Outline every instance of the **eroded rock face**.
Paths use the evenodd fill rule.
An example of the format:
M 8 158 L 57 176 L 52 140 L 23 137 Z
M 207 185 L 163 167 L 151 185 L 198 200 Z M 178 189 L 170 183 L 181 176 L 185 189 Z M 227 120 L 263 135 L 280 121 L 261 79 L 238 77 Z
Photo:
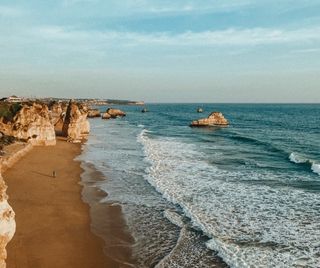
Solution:
M 6 246 L 8 243 L 12 238 L 14 234 L 16 229 L 15 218 L 15 214 L 11 207 L 8 203 L 7 199 L 8 199 L 6 192 L 7 187 L 1 175 L 1 158 L 0 160 L 0 268 L 4 268 L 7 266 L 6 265 L 5 261 L 7 257 Z
M 100 111 L 97 109 L 90 109 L 89 108 L 87 117 L 90 118 L 100 117 L 101 115 Z
M 10 136 L 27 141 L 35 145 L 56 145 L 56 138 L 54 129 L 53 125 L 50 120 L 48 107 L 44 104 L 33 103 L 32 105 L 24 105 L 18 113 L 14 117 L 11 122 L 6 122 L 2 119 L 0 123 L 0 131 L 6 135 Z
M 229 124 L 228 120 L 225 118 L 221 112 L 214 112 L 210 114 L 208 118 L 201 119 L 193 121 L 190 126 L 194 127 L 213 126 L 225 126 Z
M 64 102 L 54 102 L 49 105 L 50 114 L 50 118 L 51 122 L 54 126 L 54 127 L 56 134 L 57 135 L 61 135 L 63 124 L 67 109 L 68 105 L 68 103 Z
M 12 208 L 8 203 L 8 197 L 6 193 L 7 187 L 3 178 L 1 174 L 11 167 L 20 159 L 28 153 L 33 148 L 32 144 L 28 143 L 21 149 L 9 155 L 0 158 L 0 268 L 5 268 L 6 266 L 5 261 L 7 257 L 6 246 L 11 239 L 14 235 L 16 228 L 15 218 L 15 214 Z
M 63 117 L 63 109 L 61 103 L 55 102 L 50 107 L 50 119 L 53 125 L 56 125 Z
M 111 118 L 121 117 L 126 116 L 126 113 L 122 111 L 119 109 L 108 108 L 106 112 L 107 113 L 111 116 Z
M 90 129 L 90 125 L 88 120 L 87 119 L 87 115 L 88 111 L 87 107 L 81 104 L 78 104 L 72 101 L 70 101 L 67 109 L 63 125 L 62 132 L 63 136 L 67 137 L 68 141 L 70 142 L 77 143 L 81 142 L 82 139 L 86 138 L 89 133 Z

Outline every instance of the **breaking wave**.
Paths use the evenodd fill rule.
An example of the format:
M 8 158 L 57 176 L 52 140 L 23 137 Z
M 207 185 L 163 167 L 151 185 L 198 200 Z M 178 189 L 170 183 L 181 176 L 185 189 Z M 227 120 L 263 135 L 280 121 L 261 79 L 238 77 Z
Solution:
M 320 164 L 315 161 L 304 157 L 298 154 L 299 153 L 292 152 L 289 157 L 290 161 L 297 164 L 306 164 L 310 167 L 313 172 L 319 175 L 320 175 Z
M 190 218 L 194 227 L 199 229 L 211 239 L 206 243 L 207 247 L 216 251 L 231 267 L 318 267 L 320 260 L 320 249 L 319 245 L 320 229 L 320 201 L 317 194 L 288 187 L 273 187 L 259 183 L 244 183 L 251 175 L 257 180 L 263 181 L 265 177 L 269 179 L 275 175 L 271 172 L 266 174 L 221 170 L 207 162 L 207 156 L 191 143 L 182 142 L 175 138 L 150 138 L 146 130 L 142 130 L 137 140 L 143 145 L 146 160 L 151 164 L 147 169 L 145 179 L 168 200 L 182 208 L 186 216 Z M 180 223 L 176 216 L 167 212 L 167 218 Z

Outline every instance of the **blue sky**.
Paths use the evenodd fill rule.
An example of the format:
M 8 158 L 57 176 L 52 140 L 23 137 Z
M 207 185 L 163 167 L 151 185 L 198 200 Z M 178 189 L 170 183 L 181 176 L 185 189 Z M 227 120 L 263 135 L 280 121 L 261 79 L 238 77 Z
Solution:
M 36 1 L 0 0 L 0 95 L 16 94 L 27 96 L 37 96 L 94 97 L 144 100 L 154 102 L 320 102 L 320 0 L 276 0 L 263 1 L 243 0 L 233 1 L 205 0 L 201 1 L 135 0 L 56 0 Z

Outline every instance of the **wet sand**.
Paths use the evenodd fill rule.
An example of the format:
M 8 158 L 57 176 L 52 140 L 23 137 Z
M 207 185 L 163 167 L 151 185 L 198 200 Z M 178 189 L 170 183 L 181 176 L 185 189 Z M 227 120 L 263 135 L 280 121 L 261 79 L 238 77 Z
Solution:
M 119 206 L 99 205 L 99 200 L 105 195 L 89 185 L 93 182 L 86 183 L 84 188 L 79 184 L 80 176 L 83 171 L 80 166 L 80 162 L 74 161 L 75 157 L 81 153 L 80 145 L 71 144 L 58 139 L 57 145 L 52 147 L 36 147 L 11 168 L 5 172 L 3 176 L 8 186 L 9 202 L 15 211 L 17 228 L 15 235 L 7 247 L 8 256 L 7 261 L 7 268 L 68 267 L 91 268 L 106 267 L 128 267 L 115 260 L 119 259 L 123 262 L 130 261 L 130 252 L 128 245 L 130 238 L 123 230 L 124 224 Z M 91 223 L 90 214 L 97 219 L 92 227 L 93 231 L 101 237 L 93 234 L 90 227 Z M 85 200 L 90 203 L 90 207 L 82 201 L 81 191 Z M 52 177 L 53 169 L 57 172 L 56 178 Z M 96 224 L 100 222 L 108 222 L 108 224 Z

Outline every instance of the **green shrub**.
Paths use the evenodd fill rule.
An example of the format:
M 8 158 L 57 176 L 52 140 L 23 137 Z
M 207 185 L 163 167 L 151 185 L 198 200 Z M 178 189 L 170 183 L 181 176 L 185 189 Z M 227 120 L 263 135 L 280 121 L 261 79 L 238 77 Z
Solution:
M 1 102 L 0 105 L 0 118 L 3 117 L 5 121 L 12 121 L 13 117 L 18 113 L 22 106 L 20 103 L 9 103 Z

